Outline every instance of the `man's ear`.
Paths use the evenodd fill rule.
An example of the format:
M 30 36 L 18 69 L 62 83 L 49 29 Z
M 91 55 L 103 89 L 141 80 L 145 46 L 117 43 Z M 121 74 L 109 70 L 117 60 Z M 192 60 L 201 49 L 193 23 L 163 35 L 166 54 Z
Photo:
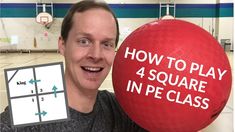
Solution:
M 64 39 L 60 36 L 58 40 L 58 47 L 60 54 L 64 56 L 65 50 L 65 43 Z

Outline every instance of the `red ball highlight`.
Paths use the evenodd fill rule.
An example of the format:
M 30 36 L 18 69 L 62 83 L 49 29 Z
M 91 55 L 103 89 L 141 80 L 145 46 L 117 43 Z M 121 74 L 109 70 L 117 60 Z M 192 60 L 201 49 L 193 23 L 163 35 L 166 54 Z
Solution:
M 205 30 L 191 23 L 180 20 L 170 19 L 172 20 L 161 20 L 152 22 L 144 25 L 132 32 L 125 40 L 120 47 L 115 57 L 112 74 L 115 94 L 120 105 L 130 118 L 142 127 L 149 131 L 164 132 L 195 132 L 204 128 L 216 119 L 223 109 L 229 97 L 231 89 L 231 68 L 226 55 L 219 43 Z

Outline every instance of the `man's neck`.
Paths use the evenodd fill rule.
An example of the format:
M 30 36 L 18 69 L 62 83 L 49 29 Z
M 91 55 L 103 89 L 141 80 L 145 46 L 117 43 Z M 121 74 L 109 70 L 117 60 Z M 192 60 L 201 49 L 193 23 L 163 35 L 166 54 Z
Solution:
M 99 90 L 90 90 L 80 89 L 74 85 L 70 81 L 66 80 L 67 95 L 68 97 L 68 103 L 70 107 L 80 112 L 84 113 L 88 113 L 92 111 L 95 104 L 98 91 Z

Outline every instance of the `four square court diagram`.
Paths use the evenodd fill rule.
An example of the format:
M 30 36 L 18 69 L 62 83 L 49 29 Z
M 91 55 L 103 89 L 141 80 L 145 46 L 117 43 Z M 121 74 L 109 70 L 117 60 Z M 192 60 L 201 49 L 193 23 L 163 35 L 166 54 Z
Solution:
M 40 124 L 51 122 L 60 121 L 69 119 L 68 106 L 65 87 L 63 63 L 58 61 L 57 63 L 53 63 L 47 64 L 22 67 L 7 69 L 4 70 L 8 96 L 9 108 L 10 108 L 11 122 L 13 126 L 22 126 Z

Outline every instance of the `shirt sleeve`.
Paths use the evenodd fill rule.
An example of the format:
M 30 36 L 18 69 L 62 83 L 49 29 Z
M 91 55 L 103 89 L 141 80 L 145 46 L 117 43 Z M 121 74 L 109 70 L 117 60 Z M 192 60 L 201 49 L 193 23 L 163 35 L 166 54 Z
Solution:
M 1 132 L 15 132 L 14 128 L 11 127 L 10 122 L 9 108 L 7 106 L 4 111 L 4 113 L 3 111 L 0 115 L 0 128 Z

